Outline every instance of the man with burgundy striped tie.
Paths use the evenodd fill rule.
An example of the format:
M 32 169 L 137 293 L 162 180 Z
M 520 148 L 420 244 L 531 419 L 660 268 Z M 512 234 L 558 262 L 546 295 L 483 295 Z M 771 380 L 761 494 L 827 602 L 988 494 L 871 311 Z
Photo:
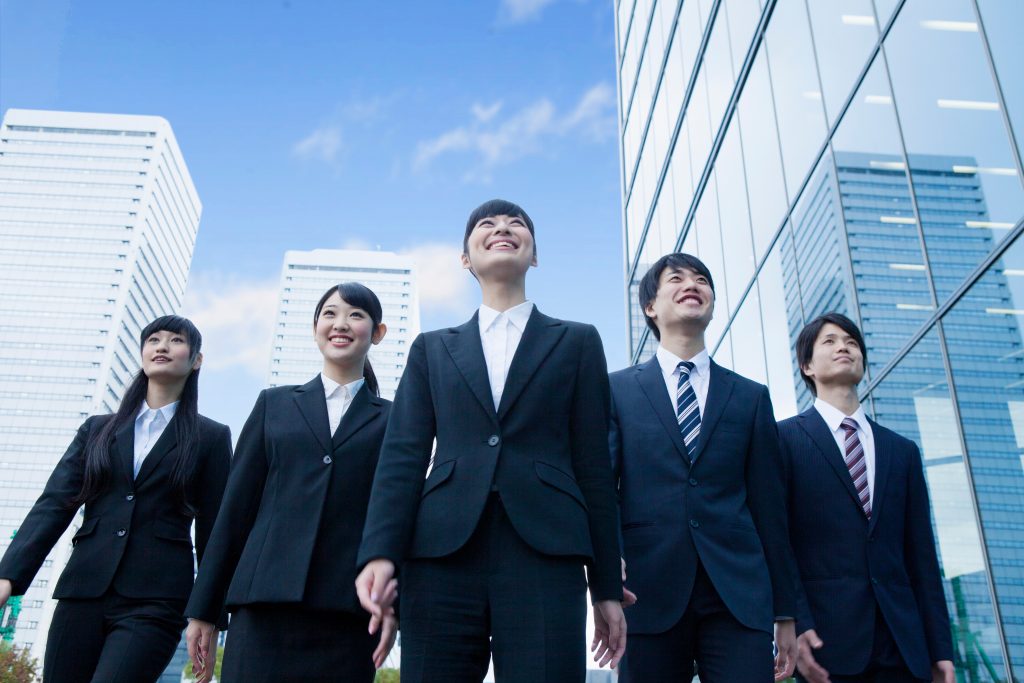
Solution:
M 928 495 L 917 445 L 870 420 L 858 400 L 857 387 L 864 374 L 866 352 L 861 332 L 849 318 L 838 313 L 827 313 L 810 322 L 801 332 L 795 345 L 801 376 L 816 399 L 812 408 L 779 424 L 792 547 L 798 564 L 798 679 L 815 683 L 900 683 L 924 680 L 945 683 L 955 682 L 950 626 L 930 521 Z
M 641 279 L 638 299 L 659 349 L 651 361 L 611 374 L 612 406 L 610 449 L 620 497 L 625 585 L 636 594 L 636 603 L 626 609 L 628 647 L 620 668 L 620 683 L 673 683 L 690 680 L 696 660 L 702 683 L 767 683 L 790 676 L 795 666 L 795 573 L 788 539 L 777 430 L 767 388 L 714 363 L 705 347 L 705 332 L 714 314 L 715 296 L 712 275 L 698 258 L 679 252 L 660 258 Z M 780 652 L 773 665 L 773 631 Z

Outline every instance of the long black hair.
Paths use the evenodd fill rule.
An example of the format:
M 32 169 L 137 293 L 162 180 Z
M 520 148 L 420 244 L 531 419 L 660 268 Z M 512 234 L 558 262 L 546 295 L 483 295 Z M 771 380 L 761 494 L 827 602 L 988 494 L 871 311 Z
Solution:
M 374 331 L 381 324 L 383 315 L 382 306 L 376 294 L 363 284 L 356 282 L 346 282 L 331 287 L 322 296 L 316 306 L 313 319 L 314 328 L 325 304 L 334 293 L 338 293 L 342 300 L 350 306 L 361 309 L 370 316 Z M 368 358 L 364 362 L 363 376 L 370 392 L 377 396 L 380 396 L 379 384 Z
M 110 459 L 110 447 L 118 430 L 134 421 L 147 394 L 149 379 L 141 368 L 128 387 L 116 413 L 89 441 L 86 447 L 86 460 L 82 489 L 72 502 L 77 507 L 95 499 L 104 492 L 109 482 L 111 466 Z M 177 456 L 172 475 L 172 484 L 178 491 L 185 509 L 191 509 L 187 496 L 189 484 L 196 467 L 199 445 L 198 386 L 199 369 L 194 369 L 187 378 L 173 420 L 177 442 Z M 140 334 L 140 351 L 149 337 L 157 332 L 165 331 L 186 336 L 190 351 L 189 364 L 194 363 L 201 349 L 202 337 L 195 325 L 186 318 L 172 315 L 158 318 L 147 325 Z

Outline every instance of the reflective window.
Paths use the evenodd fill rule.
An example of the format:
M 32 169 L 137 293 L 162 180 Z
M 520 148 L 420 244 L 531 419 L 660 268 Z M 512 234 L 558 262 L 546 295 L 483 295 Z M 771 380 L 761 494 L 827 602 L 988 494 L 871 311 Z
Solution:
M 808 6 L 821 80 L 825 107 L 830 121 L 834 122 L 863 68 L 871 51 L 878 39 L 875 17 L 870 0 L 831 0 L 827 2 L 809 2 Z
M 932 329 L 872 392 L 876 419 L 881 425 L 915 441 L 921 450 L 930 499 L 940 566 L 955 639 L 956 660 L 960 667 L 960 680 L 1003 681 L 1005 676 L 995 616 L 991 600 L 984 557 L 958 425 L 937 333 Z
M 720 14 L 723 13 L 728 21 L 734 73 L 738 73 L 745 59 L 760 19 L 761 9 L 757 0 L 725 0 L 719 10 Z
M 789 310 L 790 300 L 786 295 L 787 285 L 783 277 L 781 253 L 782 245 L 781 240 L 765 261 L 759 273 L 757 283 L 761 297 L 762 323 L 764 334 L 764 346 L 767 368 L 768 385 L 776 418 L 780 420 L 798 413 L 795 388 L 802 383 L 796 373 L 794 345 L 796 336 L 803 324 L 798 303 L 793 311 Z
M 738 121 L 734 119 L 720 149 L 715 166 L 715 176 L 720 197 L 719 207 L 724 253 L 725 270 L 727 274 L 727 290 L 731 309 L 735 309 L 752 277 L 755 267 L 747 195 L 747 185 L 743 167 Z
M 773 13 L 766 36 L 773 92 L 777 115 L 786 182 L 791 196 L 798 190 L 826 136 L 825 120 L 804 0 L 779 0 Z
M 1024 24 L 1024 3 L 1004 0 L 977 0 L 992 57 L 1001 86 L 1002 93 L 1016 138 L 1019 150 L 1024 154 L 1024 88 L 1020 87 L 1024 79 L 1024 43 L 1020 38 L 1020 29 Z
M 733 369 L 743 376 L 763 384 L 767 384 L 768 378 L 765 362 L 765 343 L 761 315 L 761 303 L 758 289 L 755 283 L 745 298 L 729 329 L 731 338 L 738 341 L 733 349 Z
M 697 209 L 693 227 L 696 237 L 699 258 L 703 261 L 710 271 L 715 284 L 716 298 L 716 313 L 706 332 L 707 343 L 710 348 L 714 348 L 723 332 L 728 321 L 729 302 L 727 291 L 727 274 L 724 268 L 720 226 L 718 212 L 717 188 L 713 178 L 710 178 Z
M 727 20 L 721 6 L 715 20 L 703 60 L 704 77 L 707 83 L 709 113 L 711 129 L 715 134 L 720 127 L 721 121 L 735 84 L 730 51 Z
M 927 248 L 939 301 L 952 292 L 1020 217 L 1024 197 L 1000 107 L 970 0 L 907 0 L 886 40 L 885 49 Z
M 1020 326 L 1024 318 L 1024 242 L 1019 240 L 1008 253 L 982 276 L 942 320 L 967 449 L 1007 641 L 1016 677 L 1024 676 L 1024 508 L 1024 346 Z

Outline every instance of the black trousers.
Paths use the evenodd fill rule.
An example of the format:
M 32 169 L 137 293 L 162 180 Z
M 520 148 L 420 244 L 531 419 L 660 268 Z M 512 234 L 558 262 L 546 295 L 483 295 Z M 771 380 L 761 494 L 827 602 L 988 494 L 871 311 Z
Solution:
M 628 634 L 627 651 L 620 667 L 620 683 L 668 683 L 689 682 L 693 676 L 695 660 L 698 666 L 701 683 L 772 683 L 774 679 L 773 635 L 767 632 L 748 628 L 736 620 L 723 602 L 703 567 L 699 564 L 693 589 L 687 608 L 679 622 L 666 632 L 657 634 Z
M 243 606 L 233 612 L 227 636 L 220 680 L 225 683 L 372 683 L 376 674 L 372 656 L 380 637 L 368 635 L 369 615 L 335 611 L 319 611 L 292 604 L 262 604 Z
M 497 494 L 492 494 L 478 528 L 465 546 L 451 556 L 435 559 L 417 559 L 405 563 L 400 581 L 401 671 L 402 683 L 481 683 L 488 669 L 489 656 L 493 655 L 497 683 L 582 683 L 585 679 L 586 586 L 582 558 L 544 556 L 525 543 L 513 529 Z
M 94 599 L 60 599 L 54 611 L 44 656 L 43 683 L 153 683 L 159 678 L 171 660 L 185 624 L 183 600 L 126 598 L 111 591 L 103 597 Z

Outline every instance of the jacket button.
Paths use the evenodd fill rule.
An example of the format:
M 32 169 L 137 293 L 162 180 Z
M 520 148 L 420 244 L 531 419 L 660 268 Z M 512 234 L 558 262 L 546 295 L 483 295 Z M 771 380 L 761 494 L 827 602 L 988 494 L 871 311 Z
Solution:
M 117 530 L 116 535 L 119 537 L 123 537 L 127 534 L 127 530 L 123 528 Z
M 871 580 L 872 584 L 878 585 L 877 584 L 879 583 L 878 579 L 873 577 Z
M 489 446 L 493 447 L 498 445 L 500 441 L 500 437 L 497 435 L 492 435 L 488 438 L 487 442 Z
M 325 455 L 323 458 L 323 462 L 326 464 L 330 464 L 332 463 L 332 459 L 330 455 Z
M 689 525 L 693 528 L 699 528 L 699 522 L 696 520 L 692 519 L 689 521 Z
M 134 494 L 129 494 L 125 496 L 125 500 L 130 502 L 134 500 Z
M 689 484 L 694 487 L 696 487 L 698 484 L 697 480 L 694 478 L 690 478 L 689 480 Z

